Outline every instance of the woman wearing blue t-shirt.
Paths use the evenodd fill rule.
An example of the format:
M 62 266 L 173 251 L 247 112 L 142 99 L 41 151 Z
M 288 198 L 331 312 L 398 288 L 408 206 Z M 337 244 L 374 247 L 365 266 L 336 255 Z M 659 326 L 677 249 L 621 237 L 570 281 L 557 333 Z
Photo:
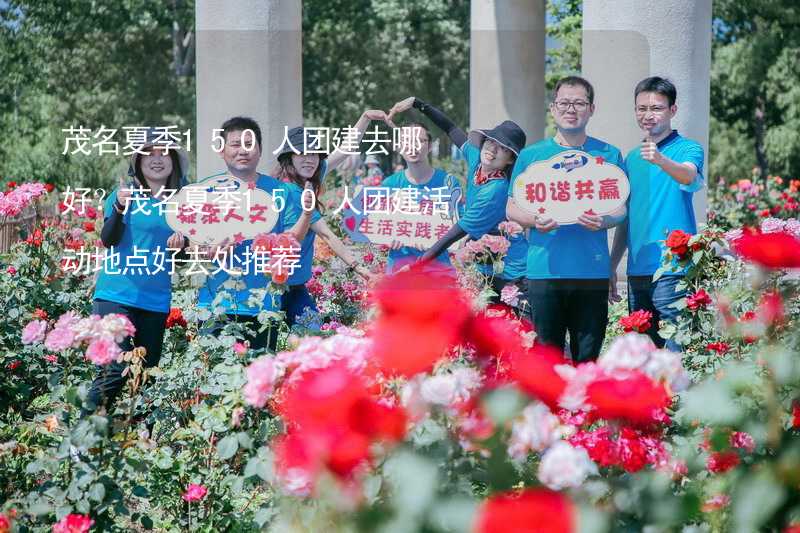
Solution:
M 514 121 L 507 120 L 491 130 L 474 130 L 468 135 L 440 110 L 415 97 L 410 97 L 394 105 L 389 114 L 389 121 L 396 114 L 415 107 L 446 133 L 455 146 L 459 147 L 468 162 L 466 206 L 458 221 L 441 239 L 422 255 L 421 261 L 429 261 L 438 256 L 452 244 L 465 236 L 478 241 L 485 234 L 499 234 L 498 225 L 505 220 L 505 207 L 507 200 L 508 180 L 515 161 L 526 141 L 526 134 Z M 504 261 L 504 270 L 498 275 L 493 275 L 491 266 L 482 266 L 481 271 L 490 276 L 492 287 L 496 294 L 493 300 L 498 302 L 500 293 L 509 282 L 516 284 L 524 278 L 527 254 L 527 242 L 523 234 L 509 237 L 510 246 Z M 524 295 L 524 288 L 520 284 L 521 291 Z
M 419 146 L 414 149 L 401 149 L 400 154 L 406 165 L 384 179 L 380 186 L 390 189 L 414 189 L 418 200 L 423 200 L 447 203 L 449 210 L 453 205 L 453 199 L 461 197 L 460 186 L 456 178 L 441 169 L 434 168 L 429 161 L 432 137 L 427 127 L 421 123 L 411 122 L 404 127 L 419 128 L 424 135 L 420 135 Z M 386 274 L 393 274 L 418 261 L 424 255 L 424 248 L 403 245 L 399 240 L 394 240 L 390 245 L 386 268 Z M 454 273 L 446 247 L 425 264 L 426 271 L 450 274 Z
M 302 242 L 299 263 L 288 278 L 288 290 L 281 297 L 281 304 L 287 325 L 291 328 L 305 312 L 317 313 L 316 303 L 305 285 L 311 279 L 315 237 L 319 236 L 345 264 L 364 279 L 371 279 L 371 273 L 364 266 L 357 264 L 357 260 L 350 250 L 330 228 L 320 214 L 316 200 L 322 193 L 322 182 L 329 168 L 337 165 L 346 158 L 346 154 L 337 151 L 329 157 L 320 150 L 312 150 L 302 127 L 296 127 L 289 130 L 287 137 L 289 142 L 277 157 L 279 167 L 274 174 L 278 180 L 285 183 L 288 190 L 285 223 L 289 226 L 293 225 L 302 213 L 305 182 L 311 183 L 315 201 L 315 207 L 312 213 L 310 228 Z M 369 121 L 386 119 L 383 111 L 366 111 L 355 127 L 361 132 L 365 131 Z M 306 325 L 313 328 L 319 328 L 321 324 L 312 322 Z
M 185 183 L 188 161 L 185 153 L 175 143 L 159 142 L 153 130 L 148 130 L 146 144 L 132 156 L 129 173 L 133 179 L 126 183 L 124 179 L 106 200 L 101 240 L 108 250 L 96 282 L 92 313 L 101 316 L 114 313 L 125 315 L 135 327 L 135 335 L 127 338 L 119 345 L 124 352 L 137 347 L 146 349 L 145 367 L 155 367 L 160 360 L 166 323 L 171 301 L 171 269 L 176 256 L 189 243 L 182 235 L 173 231 L 167 224 L 165 219 L 166 201 Z M 100 406 L 110 407 L 126 382 L 125 363 L 113 362 L 99 369 L 88 395 L 91 410 Z

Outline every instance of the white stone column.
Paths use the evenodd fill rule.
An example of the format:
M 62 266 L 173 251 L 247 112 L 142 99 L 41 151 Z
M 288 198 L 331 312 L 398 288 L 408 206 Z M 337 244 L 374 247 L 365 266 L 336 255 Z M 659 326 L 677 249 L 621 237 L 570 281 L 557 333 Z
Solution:
M 641 142 L 642 134 L 636 124 L 634 110 L 634 85 L 646 77 L 656 75 L 668 78 L 676 85 L 678 112 L 672 124 L 681 134 L 702 143 L 706 154 L 704 169 L 708 168 L 709 107 L 711 52 L 711 0 L 583 0 L 583 17 L 582 71 L 584 76 L 595 86 L 597 111 L 588 126 L 590 134 L 608 141 L 620 148 L 624 154 Z M 705 190 L 694 195 L 694 208 L 699 224 L 706 220 L 707 196 Z
M 544 75 L 545 53 L 545 9 L 544 0 L 471 0 L 470 83 L 470 124 L 472 128 L 490 128 L 507 119 L 516 121 L 525 131 L 529 143 L 541 139 L 545 124 L 545 90 Z
M 272 152 L 280 145 L 285 125 L 290 127 L 302 124 L 302 30 L 301 26 L 302 4 L 301 0 L 197 0 L 195 9 L 197 37 L 196 58 L 196 90 L 197 124 L 193 146 L 197 151 L 197 177 L 202 178 L 224 169 L 220 156 L 212 150 L 212 131 L 232 116 L 241 115 L 255 119 L 261 127 L 263 138 L 263 153 L 259 169 L 262 173 L 271 171 L 274 160 Z

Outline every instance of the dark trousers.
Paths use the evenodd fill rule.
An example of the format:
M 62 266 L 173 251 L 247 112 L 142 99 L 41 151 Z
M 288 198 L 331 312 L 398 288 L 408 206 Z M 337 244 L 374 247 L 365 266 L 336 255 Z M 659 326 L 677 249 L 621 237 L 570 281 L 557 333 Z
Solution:
M 659 349 L 665 347 L 671 351 L 680 352 L 682 347 L 671 339 L 665 340 L 658 334 L 659 322 L 663 320 L 674 322 L 681 311 L 674 307 L 674 303 L 686 297 L 686 290 L 677 288 L 678 283 L 683 280 L 683 276 L 664 275 L 653 283 L 652 276 L 628 276 L 628 302 L 629 312 L 641 310 L 650 311 L 653 315 L 651 326 L 647 333 Z
M 608 318 L 608 279 L 553 279 L 551 280 L 528 280 L 528 296 L 532 309 L 532 319 L 539 343 L 552 346 L 562 350 L 565 344 L 567 331 L 570 339 L 570 352 L 574 361 L 579 362 L 594 360 L 599 356 L 605 334 Z
M 318 310 L 315 301 L 308 291 L 305 284 L 290 285 L 288 291 L 281 295 L 281 302 L 282 310 L 285 314 L 285 321 L 290 328 L 301 320 L 300 319 L 308 309 L 313 313 L 317 313 Z M 317 319 L 307 326 L 312 329 L 318 329 L 322 326 Z
M 161 358 L 167 313 L 149 311 L 134 307 L 104 300 L 97 299 L 93 302 L 92 313 L 97 315 L 118 314 L 125 315 L 131 322 L 135 328 L 135 333 L 133 337 L 126 337 L 119 345 L 123 351 L 129 351 L 136 347 L 143 347 L 146 351 L 144 365 L 149 368 L 157 366 Z M 98 373 L 91 386 L 88 395 L 91 411 L 102 405 L 108 408 L 113 404 L 125 384 L 127 377 L 122 375 L 128 363 L 113 362 L 107 365 L 98 366 Z

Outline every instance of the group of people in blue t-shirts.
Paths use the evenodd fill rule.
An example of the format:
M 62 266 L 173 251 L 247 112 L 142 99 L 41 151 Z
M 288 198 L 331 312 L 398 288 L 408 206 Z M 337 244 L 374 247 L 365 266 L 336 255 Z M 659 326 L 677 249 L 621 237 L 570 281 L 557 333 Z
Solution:
M 647 332 L 658 347 L 680 350 L 679 346 L 658 336 L 659 319 L 672 320 L 679 311 L 673 305 L 684 296 L 681 270 L 653 279 L 661 264 L 665 238 L 671 230 L 697 232 L 691 195 L 702 187 L 703 149 L 697 142 L 682 137 L 670 125 L 677 111 L 675 86 L 667 79 L 652 76 L 640 82 L 634 90 L 635 120 L 644 133 L 642 143 L 623 157 L 619 149 L 585 133 L 594 109 L 594 89 L 586 79 L 574 75 L 557 81 L 549 107 L 557 133 L 526 147 L 526 133 L 509 119 L 493 128 L 467 132 L 455 125 L 442 111 L 414 96 L 396 103 L 388 113 L 367 109 L 354 126 L 363 135 L 372 119 L 391 123 L 396 114 L 415 108 L 445 132 L 467 162 L 466 184 L 458 220 L 429 249 L 419 249 L 395 240 L 390 247 L 386 273 L 390 275 L 415 263 L 428 272 L 451 271 L 448 247 L 460 240 L 500 234 L 499 227 L 506 221 L 517 222 L 525 231 L 508 237 L 509 245 L 501 273 L 495 272 L 490 264 L 477 267 L 488 275 L 497 301 L 505 286 L 513 284 L 526 295 L 538 342 L 564 348 L 569 335 L 569 351 L 575 362 L 597 359 L 604 339 L 610 301 L 618 300 L 616 270 L 627 250 L 628 306 L 631 312 L 642 309 L 653 312 L 653 327 Z M 223 310 L 228 321 L 245 323 L 251 349 L 275 349 L 278 329 L 261 325 L 257 316 L 263 311 L 282 311 L 289 327 L 317 308 L 305 284 L 310 280 L 315 237 L 320 236 L 347 265 L 366 280 L 373 276 L 328 226 L 317 207 L 306 200 L 320 196 L 325 175 L 347 157 L 340 151 L 327 155 L 309 147 L 302 126 L 288 130 L 273 177 L 258 173 L 262 139 L 259 124 L 247 117 L 234 117 L 222 124 L 224 172 L 282 199 L 283 207 L 272 233 L 290 232 L 301 245 L 299 265 L 288 279 L 288 288 L 279 298 L 267 289 L 271 280 L 263 274 L 250 273 L 231 279 L 224 269 L 208 276 L 198 295 L 200 308 Z M 513 182 L 531 165 L 576 148 L 619 167 L 627 173 L 631 185 L 628 201 L 617 212 L 601 216 L 588 211 L 579 215 L 575 224 L 563 225 L 520 208 L 512 198 Z M 145 154 L 135 154 L 131 162 L 131 183 L 114 191 L 107 200 L 101 237 L 105 246 L 113 246 L 122 261 L 138 249 L 170 248 L 179 252 L 189 246 L 189 240 L 169 228 L 160 209 L 151 209 L 147 215 L 129 209 L 131 201 L 158 203 L 160 188 L 179 189 L 186 181 L 186 159 L 180 147 L 147 141 Z M 135 337 L 126 339 L 121 348 L 146 347 L 146 366 L 158 365 L 171 297 L 171 276 L 165 271 L 145 279 L 102 271 L 97 280 L 93 306 L 94 314 L 120 313 L 128 316 L 136 329 Z M 461 187 L 455 177 L 430 165 L 431 133 L 423 123 L 411 122 L 425 133 L 413 150 L 400 150 L 406 167 L 383 179 L 382 186 L 394 189 L 418 189 L 420 199 L 436 188 L 452 194 Z M 124 365 L 115 363 L 100 371 L 89 392 L 89 406 L 110 405 L 124 384 Z M 245 257 L 252 240 L 226 246 L 234 258 Z M 138 186 L 153 192 L 145 198 L 133 198 L 130 189 Z M 609 253 L 607 228 L 616 227 L 613 244 Z M 204 249 L 208 259 L 218 256 L 221 247 Z

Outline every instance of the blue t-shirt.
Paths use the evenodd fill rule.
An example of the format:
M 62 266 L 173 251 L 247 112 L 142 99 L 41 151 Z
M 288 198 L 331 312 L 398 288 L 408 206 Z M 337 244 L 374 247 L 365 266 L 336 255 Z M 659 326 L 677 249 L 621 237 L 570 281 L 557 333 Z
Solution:
M 123 216 L 125 227 L 120 242 L 113 247 L 114 256 L 109 255 L 110 249 L 106 253 L 106 257 L 97 279 L 94 294 L 94 299 L 101 299 L 150 311 L 168 313 L 170 309 L 171 291 L 172 252 L 167 250 L 167 241 L 174 231 L 167 225 L 164 214 L 166 206 L 160 212 L 158 205 L 160 201 L 151 197 L 138 196 L 130 201 L 127 212 Z M 104 216 L 109 218 L 114 212 L 113 205 L 117 198 L 116 188 L 105 201 Z M 118 253 L 119 262 L 115 259 Z
M 263 302 L 263 307 L 248 305 L 247 301 L 251 296 L 251 289 L 261 289 L 268 288 L 271 279 L 263 272 L 256 273 L 252 263 L 247 267 L 244 263 L 249 249 L 252 244 L 252 240 L 246 240 L 233 247 L 234 261 L 228 260 L 225 266 L 246 269 L 247 273 L 236 278 L 242 285 L 232 288 L 222 286 L 231 278 L 229 273 L 222 269 L 212 275 L 213 270 L 218 269 L 215 262 L 205 267 L 209 272 L 204 285 L 200 288 L 198 296 L 198 306 L 202 308 L 210 308 L 218 293 L 223 291 L 228 294 L 219 303 L 227 314 L 255 316 L 261 311 L 279 311 L 281 307 L 279 295 L 274 295 L 266 292 Z M 280 212 L 275 226 L 270 233 L 282 233 L 286 227 L 284 221 L 289 203 L 287 184 L 281 182 L 270 176 L 259 174 L 256 183 L 256 187 L 270 193 L 274 198 L 281 196 L 284 200 L 284 207 Z
M 291 285 L 305 284 L 312 277 L 312 267 L 314 251 L 314 245 L 316 234 L 310 228 L 301 243 L 301 249 L 299 265 L 290 276 L 287 283 Z M 303 188 L 294 183 L 285 183 L 284 186 L 287 190 L 287 200 L 284 218 L 284 227 L 288 229 L 295 225 L 303 213 L 302 200 Z M 316 208 L 311 212 L 311 225 L 323 218 Z M 324 179 L 327 169 L 327 161 L 322 161 L 321 179 Z
M 468 165 L 467 182 L 466 205 L 458 224 L 472 239 L 477 240 L 487 233 L 498 234 L 498 225 L 506 219 L 507 192 L 509 183 L 507 179 L 492 179 L 480 186 L 475 183 L 474 178 L 480 165 L 480 149 L 467 141 L 460 149 Z M 525 276 L 525 272 L 528 243 L 523 233 L 509 238 L 510 246 L 504 261 L 504 269 L 498 276 L 509 281 Z M 480 265 L 479 269 L 483 272 L 490 275 L 492 271 L 491 265 Z
M 606 229 L 592 231 L 577 224 L 562 225 L 547 234 L 531 229 L 529 237 L 526 278 L 531 279 L 608 279 L 610 274 L 610 262 L 607 233 Z M 549 159 L 561 152 L 576 148 L 561 146 L 552 138 L 547 138 L 523 149 L 515 165 L 508 193 L 509 197 L 513 196 L 513 184 L 518 175 L 526 170 L 530 164 Z M 620 150 L 605 142 L 588 136 L 582 150 L 593 156 L 601 156 L 608 162 L 625 169 L 623 160 Z
M 697 233 L 697 227 L 692 202 L 692 195 L 703 187 L 703 173 L 704 151 L 699 143 L 681 136 L 674 129 L 671 134 L 657 144 L 658 150 L 666 157 L 678 163 L 691 163 L 697 168 L 697 175 L 690 185 L 682 185 L 656 165 L 642 159 L 639 146 L 627 154 L 626 164 L 630 178 L 630 196 L 628 202 L 628 251 L 627 274 L 631 276 L 650 276 L 661 266 L 662 255 L 665 250 L 664 241 L 672 230 L 681 230 L 688 233 Z M 684 271 L 670 272 L 664 273 L 680 275 Z
M 456 179 L 441 169 L 435 169 L 431 179 L 422 185 L 410 181 L 406 175 L 406 170 L 399 171 L 385 178 L 380 186 L 395 189 L 401 189 L 410 188 L 419 190 L 419 200 L 430 199 L 432 195 L 436 195 L 436 200 L 448 200 L 455 190 L 460 188 Z M 408 246 L 389 251 L 386 269 L 386 273 L 391 274 L 397 269 L 417 261 L 425 252 L 413 247 Z M 431 270 L 451 270 L 452 266 L 446 249 L 431 263 L 425 267 Z M 434 189 L 441 189 L 439 196 Z

